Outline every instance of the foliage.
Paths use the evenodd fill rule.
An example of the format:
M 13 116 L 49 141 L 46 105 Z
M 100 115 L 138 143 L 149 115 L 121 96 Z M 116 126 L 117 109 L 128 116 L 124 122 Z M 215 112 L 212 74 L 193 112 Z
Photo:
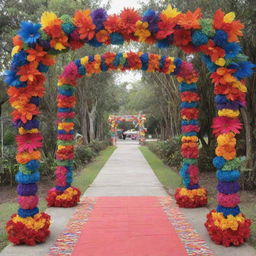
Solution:
M 179 168 L 180 167 L 182 162 L 182 158 L 180 154 L 180 145 L 181 147 L 180 137 L 175 137 L 165 141 L 150 142 L 146 143 L 150 150 L 160 157 L 160 158 L 164 160 L 164 162 L 170 166 Z
M 99 152 L 103 150 L 109 146 L 109 142 L 107 141 L 100 141 L 94 140 L 96 141 L 92 141 L 90 144 L 86 145 L 80 145 L 76 146 L 75 151 L 75 156 L 74 160 L 75 164 L 76 167 L 80 167 L 92 161 L 99 153 Z

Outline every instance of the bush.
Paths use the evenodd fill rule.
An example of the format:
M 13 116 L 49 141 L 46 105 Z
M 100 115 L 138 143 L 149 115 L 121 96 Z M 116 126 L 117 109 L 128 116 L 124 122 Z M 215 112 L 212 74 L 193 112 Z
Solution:
M 180 167 L 182 162 L 182 158 L 180 152 L 180 145 L 181 147 L 180 137 L 174 137 L 170 139 L 165 141 L 150 142 L 146 144 L 152 152 L 153 152 L 161 158 L 167 164 L 173 167 L 177 167 L 178 168 Z
M 15 181 L 15 175 L 18 170 L 18 165 L 15 158 L 16 152 L 16 147 L 12 146 L 5 146 L 4 149 L 4 154 L 2 158 L 0 158 L 0 184 L 10 184 L 12 185 Z
M 77 167 L 81 165 L 87 164 L 88 163 L 97 155 L 95 151 L 93 151 L 93 150 L 90 146 L 86 145 L 80 145 L 75 148 L 75 155 L 74 160 L 76 168 Z
M 211 145 L 207 147 L 201 147 L 199 150 L 199 154 L 198 165 L 200 172 L 211 171 L 216 171 L 212 163 L 213 159 L 216 155 L 215 154 L 215 144 L 213 143 L 211 143 Z

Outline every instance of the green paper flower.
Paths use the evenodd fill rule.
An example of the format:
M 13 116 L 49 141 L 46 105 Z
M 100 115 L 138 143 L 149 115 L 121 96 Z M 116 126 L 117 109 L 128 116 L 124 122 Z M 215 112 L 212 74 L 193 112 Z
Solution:
M 241 166 L 241 162 L 244 160 L 241 158 L 235 158 L 235 159 L 227 161 L 224 166 L 223 165 L 222 171 L 227 171 L 240 169 L 238 168 Z
M 214 22 L 210 19 L 201 19 L 200 22 L 200 24 L 202 28 L 202 32 L 208 36 L 210 37 L 214 35 L 215 33 L 215 29 L 214 31 L 213 26 L 212 22 Z
M 60 18 L 63 22 L 64 23 L 71 23 L 72 25 L 72 17 L 66 14 L 64 16 L 63 14 Z

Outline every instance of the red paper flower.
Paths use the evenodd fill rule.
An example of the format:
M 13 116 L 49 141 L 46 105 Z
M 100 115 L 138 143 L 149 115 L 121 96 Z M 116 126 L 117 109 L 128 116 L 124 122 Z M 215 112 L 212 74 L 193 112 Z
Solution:
M 176 30 L 174 33 L 174 44 L 177 46 L 184 46 L 188 45 L 191 41 L 192 40 L 191 37 L 191 31 L 187 30 Z
M 238 130 L 242 129 L 242 124 L 239 119 L 226 117 L 222 116 L 223 117 L 215 117 L 213 120 L 213 122 L 211 128 L 213 128 L 213 134 L 215 134 L 215 136 L 218 136 L 219 134 L 232 132 L 236 133 L 240 133 L 240 131 Z
M 140 16 L 138 12 L 133 9 L 129 8 L 124 8 L 120 15 L 120 26 L 122 34 L 127 38 L 128 41 L 130 34 L 134 33 L 136 29 L 136 23 L 139 19 L 140 21 Z
M 202 9 L 198 8 L 192 14 L 191 10 L 184 14 L 181 13 L 179 16 L 178 23 L 178 25 L 182 26 L 185 29 L 199 29 L 201 27 L 199 22 L 199 18 L 203 15 L 201 15 L 201 10 Z
M 30 152 L 34 152 L 32 151 L 38 149 L 42 147 L 42 135 L 39 133 L 29 133 L 27 134 L 21 135 L 17 135 L 16 138 L 16 140 L 18 148 L 18 152 L 20 153 L 25 151 Z
M 213 40 L 209 40 L 207 44 L 200 46 L 200 50 L 207 55 L 209 55 L 210 56 L 212 61 L 215 62 L 217 59 L 222 58 L 225 56 L 225 50 L 217 46 L 215 46 L 215 44 Z
M 161 15 L 161 19 L 159 23 L 158 24 L 158 31 L 156 35 L 156 38 L 159 39 L 163 39 L 170 35 L 174 33 L 174 28 L 176 25 L 173 20 L 173 19 L 166 17 L 165 15 Z

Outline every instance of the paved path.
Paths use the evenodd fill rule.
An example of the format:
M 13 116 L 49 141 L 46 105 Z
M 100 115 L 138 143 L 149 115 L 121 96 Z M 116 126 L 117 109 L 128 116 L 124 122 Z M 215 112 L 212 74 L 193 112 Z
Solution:
M 138 147 L 138 142 L 134 141 L 128 141 L 122 142 L 122 141 L 118 143 L 118 148 L 114 152 L 92 184 L 85 193 L 84 196 L 123 196 L 165 196 L 167 195 L 161 184 L 153 172 L 147 161 L 146 161 Z
M 119 142 L 118 146 L 93 183 L 83 195 L 87 197 L 112 197 L 125 196 L 130 197 L 135 196 L 139 197 L 144 196 L 167 196 L 167 194 L 158 180 L 147 162 L 138 148 L 137 142 L 129 141 Z M 51 235 L 44 244 L 38 245 L 34 247 L 22 246 L 7 246 L 0 254 L 0 256 L 45 256 L 59 235 L 63 230 L 76 209 L 77 208 L 62 209 L 64 208 L 50 208 L 46 210 L 52 217 Z M 209 239 L 209 237 L 203 225 L 206 214 L 209 210 L 205 208 L 200 209 L 187 209 L 181 210 L 194 227 L 199 233 L 203 239 L 207 242 L 209 247 L 214 251 L 216 256 L 256 256 L 255 252 L 248 244 L 238 248 L 227 248 L 213 244 Z M 161 255 L 153 255 L 156 256 L 163 256 Z

